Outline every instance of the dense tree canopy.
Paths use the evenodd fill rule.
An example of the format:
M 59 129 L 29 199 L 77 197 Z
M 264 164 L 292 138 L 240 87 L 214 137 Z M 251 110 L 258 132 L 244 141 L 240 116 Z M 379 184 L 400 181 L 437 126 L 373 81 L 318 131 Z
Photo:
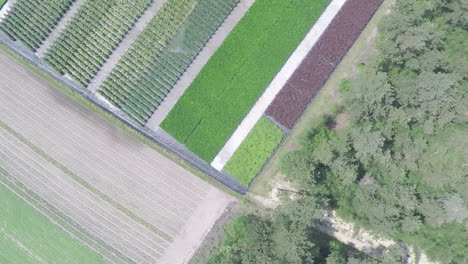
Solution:
M 468 190 L 468 55 L 467 1 L 458 0 L 425 0 L 421 1 L 397 0 L 391 15 L 384 19 L 379 28 L 378 52 L 360 70 L 356 76 L 341 83 L 345 99 L 343 113 L 351 120 L 346 128 L 335 131 L 322 124 L 316 124 L 304 141 L 302 150 L 290 153 L 283 159 L 283 169 L 292 181 L 299 182 L 305 193 L 328 199 L 341 215 L 373 230 L 413 244 L 426 250 L 429 255 L 445 263 L 464 263 L 468 239 L 466 235 Z M 454 228 L 461 232 L 456 233 L 448 230 Z

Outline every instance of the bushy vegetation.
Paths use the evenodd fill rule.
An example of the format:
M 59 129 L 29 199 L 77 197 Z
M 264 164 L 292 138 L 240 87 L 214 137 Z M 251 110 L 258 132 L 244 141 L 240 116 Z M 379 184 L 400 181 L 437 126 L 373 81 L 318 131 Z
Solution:
M 316 198 L 327 199 L 332 207 L 343 217 L 384 235 L 409 243 L 423 250 L 426 254 L 442 263 L 466 263 L 466 250 L 468 243 L 466 237 L 468 189 L 468 47 L 462 43 L 468 43 L 468 7 L 464 1 L 452 0 L 426 0 L 422 1 L 398 0 L 391 14 L 381 23 L 376 55 L 361 67 L 357 76 L 343 82 L 344 108 L 341 114 L 350 119 L 347 127 L 335 131 L 325 124 L 316 125 L 304 140 L 302 150 L 289 153 L 283 160 L 283 171 L 301 187 L 301 192 Z
M 240 181 L 242 184 L 247 185 L 251 182 L 261 169 L 272 153 L 281 141 L 284 135 L 284 133 L 275 125 L 266 118 L 261 118 L 248 135 L 226 165 L 225 170 Z
M 320 205 L 315 200 L 307 198 L 290 203 L 262 216 L 251 214 L 243 215 L 233 220 L 230 224 L 226 226 L 224 239 L 220 244 L 213 255 L 207 260 L 207 264 L 299 264 L 375 264 L 379 263 L 394 264 L 401 264 L 408 254 L 407 250 L 399 246 L 392 246 L 378 259 L 371 258 L 356 250 L 337 241 L 313 228 L 314 222 L 323 212 L 319 209 Z
M 143 125 L 157 108 L 195 58 L 238 2 L 238 0 L 170 0 L 165 2 L 161 9 L 156 15 L 119 62 L 110 75 L 101 86 L 100 93 L 136 121 Z
M 19 40 L 27 47 L 33 51 L 36 51 L 49 34 L 55 27 L 62 16 L 69 8 L 75 0 L 18 0 L 14 5 L 12 9 L 0 26 L 3 31 L 14 40 Z
M 110 0 L 103 0 L 99 1 L 88 1 L 83 5 L 65 30 L 48 50 L 44 59 L 56 70 L 60 73 L 68 75 L 77 81 L 83 86 L 87 86 L 91 80 L 105 62 L 112 52 L 122 40 L 151 2 L 151 0 L 130 1 Z
M 161 125 L 166 131 L 204 160 L 210 163 L 268 85 L 326 7 L 330 0 L 257 0 L 199 74 Z
M 18 197 L 12 192 L 0 183 L 0 223 L 1 227 L 0 232 L 0 262 L 5 263 L 101 263 L 105 263 L 101 256 L 92 251 L 70 236 Z M 5 173 L 0 167 L 0 177 L 6 177 Z

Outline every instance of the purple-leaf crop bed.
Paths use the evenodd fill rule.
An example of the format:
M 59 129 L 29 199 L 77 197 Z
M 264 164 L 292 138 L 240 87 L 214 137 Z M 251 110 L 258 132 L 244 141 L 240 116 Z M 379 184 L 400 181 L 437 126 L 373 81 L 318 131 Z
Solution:
M 295 123 L 310 102 L 327 80 L 341 60 L 351 47 L 382 2 L 384 0 L 348 0 L 330 24 L 319 40 L 311 50 L 270 105 L 266 113 L 287 128 L 292 128 Z

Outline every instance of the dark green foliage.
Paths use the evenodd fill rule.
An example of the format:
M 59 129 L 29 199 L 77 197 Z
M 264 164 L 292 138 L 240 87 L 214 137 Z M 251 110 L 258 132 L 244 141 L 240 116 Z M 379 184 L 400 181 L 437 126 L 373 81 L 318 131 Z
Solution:
M 305 217 L 297 215 L 290 215 L 286 213 L 279 213 L 272 217 L 260 217 L 252 215 L 244 216 L 235 220 L 232 224 L 227 227 L 226 234 L 226 238 L 220 246 L 219 253 L 211 258 L 207 263 L 259 263 L 266 264 L 275 263 L 279 264 L 286 263 L 313 263 L 315 257 L 318 253 L 318 248 L 308 239 L 306 230 L 310 228 L 311 218 L 307 218 L 307 223 L 304 222 Z
M 326 202 L 309 196 L 304 196 L 303 198 L 290 202 L 268 214 L 263 216 L 249 215 L 238 217 L 226 227 L 224 240 L 219 246 L 216 254 L 208 259 L 207 264 L 283 264 L 342 263 L 347 263 L 349 254 L 367 259 L 364 255 L 313 229 L 313 221 L 319 218 L 323 213 L 320 207 L 325 206 Z
M 15 2 L 10 1 L 12 8 L 10 12 L 5 12 L 6 16 L 0 25 L 0 29 L 9 37 L 13 40 L 17 40 L 19 41 L 32 51 L 36 51 L 51 32 L 54 29 L 58 22 L 76 0 L 50 0 L 46 1 L 36 0 L 19 0 Z M 5 1 L 0 1 L 0 7 L 4 7 Z
M 364 66 L 356 76 L 341 83 L 341 90 L 345 96 L 343 114 L 350 116 L 350 124 L 345 128 L 335 132 L 323 125 L 313 128 L 306 138 L 301 150 L 287 154 L 284 158 L 282 168 L 291 180 L 298 182 L 302 192 L 321 198 L 326 198 L 341 216 L 380 233 L 414 244 L 430 256 L 444 263 L 465 263 L 466 240 L 468 173 L 468 69 L 466 1 L 450 0 L 426 0 L 420 1 L 398 0 L 391 14 L 381 23 L 377 54 Z M 400 252 L 384 259 L 384 263 L 401 263 L 404 253 Z M 339 254 L 333 253 L 329 256 L 329 263 L 344 263 Z M 351 263 L 373 263 L 368 260 L 350 259 Z

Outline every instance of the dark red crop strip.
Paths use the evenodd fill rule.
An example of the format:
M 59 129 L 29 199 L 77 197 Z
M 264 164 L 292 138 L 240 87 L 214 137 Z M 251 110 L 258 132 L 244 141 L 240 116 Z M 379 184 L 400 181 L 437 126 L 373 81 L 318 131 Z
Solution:
M 329 25 L 321 37 L 307 55 L 268 108 L 266 114 L 270 116 L 287 128 L 292 128 L 310 102 L 321 88 L 356 40 L 382 2 L 382 0 L 348 0 Z

